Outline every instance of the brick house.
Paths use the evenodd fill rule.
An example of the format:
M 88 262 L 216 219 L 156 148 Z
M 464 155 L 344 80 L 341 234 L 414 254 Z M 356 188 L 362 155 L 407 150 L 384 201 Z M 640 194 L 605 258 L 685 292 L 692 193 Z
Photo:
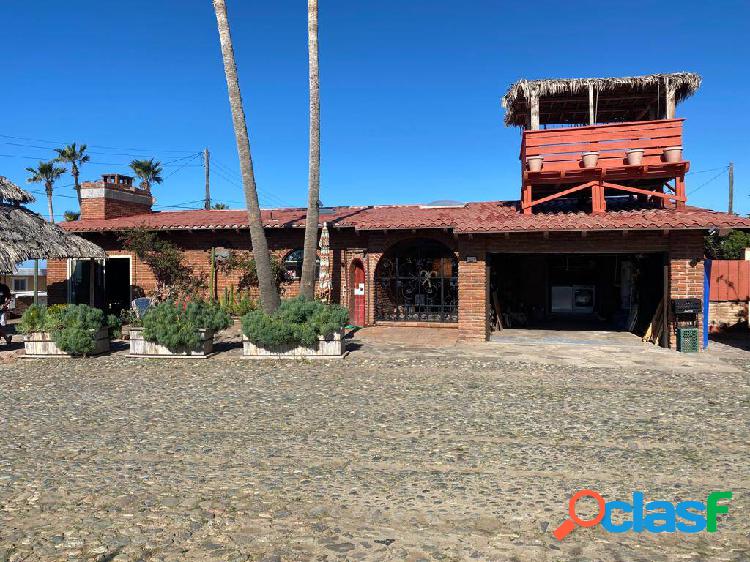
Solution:
M 350 308 L 354 324 L 427 325 L 457 330 L 460 339 L 486 341 L 492 329 L 542 325 L 613 328 L 642 332 L 662 303 L 681 297 L 703 298 L 703 238 L 709 229 L 750 228 L 750 219 L 686 205 L 686 175 L 690 166 L 681 154 L 683 120 L 674 118 L 674 106 L 698 88 L 695 75 L 677 74 L 634 78 L 520 82 L 513 85 L 504 99 L 507 124 L 523 126 L 521 149 L 521 200 L 330 208 L 321 210 L 321 222 L 329 229 L 333 276 L 332 299 Z M 83 183 L 81 219 L 61 225 L 103 247 L 109 256 L 105 263 L 50 261 L 48 265 L 49 302 L 88 302 L 108 308 L 125 307 L 133 296 L 153 290 L 156 281 L 145 265 L 122 249 L 118 235 L 137 226 L 156 231 L 183 249 L 187 263 L 197 272 L 215 281 L 209 291 L 215 295 L 238 282 L 238 276 L 211 270 L 211 250 L 251 251 L 246 212 L 231 210 L 152 212 L 150 194 L 132 185 L 132 178 L 106 174 L 100 182 Z M 270 249 L 294 276 L 300 263 L 304 233 L 305 209 L 269 209 L 262 212 Z M 662 342 L 675 346 L 673 314 L 667 305 L 668 318 L 654 328 L 664 332 Z M 296 295 L 299 285 L 296 280 L 284 286 L 286 296 Z M 583 153 L 597 152 L 598 162 L 583 161 Z

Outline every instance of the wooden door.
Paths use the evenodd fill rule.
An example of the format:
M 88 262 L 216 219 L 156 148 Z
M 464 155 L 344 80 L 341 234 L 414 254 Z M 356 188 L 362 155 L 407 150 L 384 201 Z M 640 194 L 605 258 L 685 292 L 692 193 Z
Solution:
M 365 272 L 363 264 L 360 260 L 355 260 L 352 265 L 352 323 L 356 326 L 364 326 L 366 321 L 365 286 Z

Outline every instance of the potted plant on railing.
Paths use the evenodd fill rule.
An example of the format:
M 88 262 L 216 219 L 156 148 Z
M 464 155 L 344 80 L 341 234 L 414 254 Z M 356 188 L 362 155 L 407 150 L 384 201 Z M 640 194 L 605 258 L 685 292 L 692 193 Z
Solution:
M 30 357 L 63 356 L 89 356 L 108 352 L 110 348 L 110 339 L 120 331 L 120 321 L 113 315 L 107 316 L 99 309 L 84 305 L 56 305 L 51 307 L 32 305 L 25 311 L 18 328 L 21 333 L 25 334 L 24 341 L 26 355 Z
M 349 315 L 347 309 L 335 304 L 328 304 L 298 296 L 297 298 L 283 301 L 277 311 L 270 315 L 259 309 L 246 314 L 242 320 L 243 342 L 243 353 L 246 357 L 257 358 L 342 358 L 345 353 L 345 344 L 342 340 L 344 326 L 348 325 Z
M 231 316 L 216 303 L 199 300 L 185 303 L 166 300 L 149 309 L 142 318 L 142 326 L 130 327 L 130 354 L 134 356 L 157 357 L 206 357 L 213 353 L 213 342 L 215 333 L 232 325 Z
M 538 155 L 536 156 L 530 156 L 526 158 L 527 167 L 530 172 L 538 172 L 542 170 L 543 164 L 543 156 Z
M 672 146 L 664 148 L 663 153 L 663 160 L 667 163 L 676 163 L 682 161 L 682 154 L 683 146 Z

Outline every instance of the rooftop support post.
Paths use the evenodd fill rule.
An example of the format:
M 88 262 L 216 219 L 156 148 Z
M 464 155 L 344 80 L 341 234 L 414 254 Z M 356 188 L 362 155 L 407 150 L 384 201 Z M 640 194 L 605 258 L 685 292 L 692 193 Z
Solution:
M 530 105 L 530 130 L 539 130 L 540 128 L 539 98 L 538 90 L 534 88 L 531 90 Z
M 589 84 L 588 88 L 589 102 L 589 121 L 590 125 L 594 125 L 596 120 L 594 106 L 594 93 L 593 84 Z
M 675 88 L 669 82 L 667 79 L 666 86 L 666 119 L 675 119 L 675 109 L 676 105 L 675 100 Z

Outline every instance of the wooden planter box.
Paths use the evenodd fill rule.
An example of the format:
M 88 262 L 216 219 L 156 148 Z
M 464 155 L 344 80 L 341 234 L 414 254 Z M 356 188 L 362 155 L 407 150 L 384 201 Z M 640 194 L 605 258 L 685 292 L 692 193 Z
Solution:
M 154 342 L 146 341 L 143 337 L 143 329 L 139 329 L 131 328 L 129 335 L 130 349 L 129 355 L 137 357 L 182 357 L 205 358 L 213 354 L 213 343 L 214 333 L 210 330 L 199 330 L 200 338 L 200 342 L 194 349 L 174 351 L 171 351 L 166 347 Z
M 73 355 L 59 349 L 48 332 L 34 332 L 24 336 L 25 353 L 27 357 L 73 357 Z M 95 343 L 94 350 L 87 355 L 95 355 L 110 352 L 110 341 L 108 328 L 102 328 L 94 333 Z
M 344 357 L 346 345 L 342 338 L 342 332 L 332 334 L 328 339 L 320 335 L 318 343 L 314 347 L 294 346 L 290 345 L 277 347 L 272 349 L 267 349 L 256 345 L 250 341 L 243 334 L 243 356 L 248 358 L 259 359 L 335 359 Z

